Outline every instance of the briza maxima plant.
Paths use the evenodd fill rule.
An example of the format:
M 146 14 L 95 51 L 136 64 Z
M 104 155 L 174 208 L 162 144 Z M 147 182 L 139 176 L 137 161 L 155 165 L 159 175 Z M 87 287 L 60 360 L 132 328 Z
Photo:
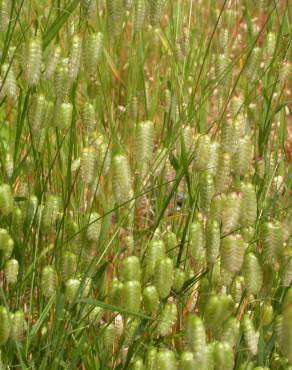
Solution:
M 291 132 L 292 22 L 289 1 L 100 0 L 18 1 L 0 0 L 0 369 L 187 370 L 291 370 L 292 302 Z

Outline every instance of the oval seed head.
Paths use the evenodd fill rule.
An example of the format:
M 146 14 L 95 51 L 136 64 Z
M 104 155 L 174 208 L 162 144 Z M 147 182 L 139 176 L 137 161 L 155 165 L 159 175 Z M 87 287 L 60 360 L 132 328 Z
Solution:
M 166 247 L 167 252 L 169 256 L 173 257 L 175 253 L 175 250 L 178 245 L 178 241 L 177 237 L 175 233 L 169 230 L 168 230 L 164 236 L 164 240 Z
M 239 138 L 240 134 L 240 129 L 239 124 L 241 124 L 241 122 L 240 121 L 228 119 L 223 125 L 221 129 L 221 143 L 223 151 L 230 154 L 234 154 L 236 152 Z
M 242 266 L 245 252 L 247 245 L 240 234 L 233 234 L 225 237 L 222 241 L 220 248 L 222 267 L 231 273 L 235 273 L 240 271 Z
M 204 259 L 205 251 L 205 238 L 203 222 L 202 221 L 198 219 L 191 224 L 189 230 L 189 247 L 190 253 L 193 258 L 198 261 L 200 261 Z
M 108 0 L 107 3 L 107 8 L 109 16 L 109 29 L 112 30 L 112 36 L 116 36 L 120 34 L 122 30 L 122 24 L 124 13 L 125 8 L 124 4 L 124 0 Z
M 197 316 L 193 314 L 189 314 L 187 321 L 186 332 L 186 339 L 189 350 L 193 352 L 196 366 L 201 366 L 200 369 L 205 369 L 207 362 L 207 350 L 206 335 L 204 325 L 202 319 Z
M 222 220 L 222 213 L 224 208 L 224 204 L 226 199 L 226 195 L 224 194 L 216 194 L 218 195 L 214 195 L 211 201 L 210 209 L 210 213 L 209 217 L 212 219 L 216 220 L 220 223 Z
M 159 307 L 159 298 L 157 290 L 155 286 L 154 285 L 150 285 L 150 286 L 145 287 L 143 291 L 143 305 L 144 309 L 147 314 L 151 315 L 156 313 Z
M 33 86 L 37 84 L 39 82 L 41 70 L 42 56 L 42 48 L 41 41 L 39 37 L 33 37 L 28 41 L 24 58 L 24 75 L 27 82 L 29 86 Z
M 215 220 L 210 219 L 207 221 L 206 228 L 206 253 L 207 263 L 210 264 L 214 264 L 216 260 L 219 255 L 220 247 L 220 227 L 219 222 Z
M 243 225 L 250 226 L 254 226 L 256 221 L 257 215 L 257 199 L 255 190 L 254 186 L 250 183 L 242 183 L 240 187 L 240 191 L 242 192 L 242 199 L 241 215 L 240 217 L 242 226 Z
M 130 200 L 133 196 L 132 183 L 131 173 L 130 168 L 127 157 L 124 155 L 115 155 L 112 162 L 113 168 L 113 190 L 115 197 L 117 203 L 123 203 Z
M 207 325 L 212 328 L 216 328 L 230 316 L 232 311 L 234 307 L 234 303 L 232 298 L 230 295 L 222 294 L 217 295 L 211 295 L 207 302 L 205 309 L 204 318 Z
M 215 189 L 217 193 L 220 193 L 226 191 L 229 185 L 230 181 L 230 176 L 231 158 L 229 153 L 225 152 L 221 152 L 219 157 L 217 170 L 216 173 L 214 181 L 215 183 Z
M 239 335 L 240 329 L 240 324 L 238 320 L 234 317 L 230 317 L 224 324 L 222 334 L 220 339 L 223 342 L 229 343 L 230 346 L 233 347 L 236 345 Z
M 158 352 L 156 358 L 156 362 L 157 370 L 177 370 L 177 360 L 176 360 L 174 352 L 171 350 L 163 350 Z
M 67 280 L 65 284 L 65 298 L 70 302 L 74 301 L 75 298 L 80 287 L 80 280 L 71 278 L 73 279 L 71 279 Z
M 292 362 L 292 355 L 291 351 L 292 345 L 292 305 L 290 304 L 285 310 L 283 314 L 282 329 L 281 335 L 280 346 L 282 352 L 289 360 L 291 364 Z
M 157 351 L 156 347 L 150 347 L 147 352 L 146 355 L 145 364 L 147 369 L 150 370 L 156 370 L 156 363 L 157 355 Z
M 84 184 L 91 184 L 93 181 L 95 176 L 96 170 L 97 153 L 94 147 L 90 146 L 91 147 L 87 147 L 83 148 L 83 150 L 81 158 L 81 174 Z
M 221 152 L 220 148 L 221 144 L 215 141 L 210 144 L 210 149 L 209 147 L 210 153 L 209 163 L 208 165 L 207 172 L 213 177 L 215 176 L 218 170 L 219 160 Z
M 207 215 L 208 213 L 209 215 L 211 201 L 214 194 L 215 193 L 215 189 L 213 179 L 211 175 L 207 172 L 206 172 L 201 175 L 199 182 L 200 200 L 200 207 L 203 213 Z
M 180 142 L 178 142 L 177 154 L 179 158 L 183 153 L 184 153 L 187 158 L 188 158 L 191 150 L 193 146 L 193 139 L 192 128 L 189 126 L 186 126 L 182 127 L 180 135 Z
M 245 69 L 246 76 L 249 80 L 253 81 L 257 78 L 261 60 L 261 56 L 262 52 L 261 48 L 257 47 L 253 47 L 251 52 L 252 53 L 248 54 L 248 59 L 246 65 L 246 71 Z
M 239 176 L 244 176 L 247 174 L 253 155 L 253 147 L 249 137 L 245 135 L 245 137 L 239 139 L 238 144 L 237 150 L 234 155 L 232 161 L 232 168 L 234 173 Z
M 141 298 L 141 285 L 139 281 L 134 280 L 132 281 L 127 281 L 123 286 L 123 302 L 124 308 L 132 312 L 139 312 L 140 308 Z
M 94 73 L 97 67 L 102 55 L 103 50 L 104 38 L 103 34 L 100 32 L 96 33 L 91 33 L 85 41 L 85 43 L 83 53 L 84 66 L 87 73 L 91 74 Z
M 269 326 L 273 321 L 274 317 L 274 313 L 273 306 L 270 304 L 264 304 L 262 314 L 262 322 L 263 326 Z
M 68 130 L 71 125 L 72 119 L 73 110 L 73 106 L 71 103 L 67 103 L 65 102 L 60 105 L 57 118 L 55 117 L 57 125 L 57 127 L 58 127 L 63 130 Z
M 38 147 L 39 145 L 40 140 L 42 132 L 44 126 L 43 126 L 45 118 L 47 105 L 47 101 L 44 95 L 42 94 L 38 94 L 33 96 L 29 113 L 30 123 L 31 132 L 33 141 L 35 146 Z
M 171 91 L 167 88 L 165 88 L 162 92 L 161 94 L 160 103 L 162 107 L 165 112 L 169 112 L 169 111 L 171 107 L 171 99 L 172 101 L 171 95 Z M 155 2 L 159 2 L 157 0 L 153 0 Z
M 214 353 L 215 362 L 216 370 L 232 370 L 234 367 L 234 356 L 232 348 L 228 342 L 217 342 L 215 346 Z
M 18 278 L 19 266 L 18 261 L 15 259 L 11 259 L 7 261 L 6 262 L 4 270 L 6 280 L 8 284 L 12 284 L 12 285 L 16 283 Z
M 163 1 L 161 0 L 149 0 L 149 15 L 150 23 L 152 26 L 156 26 L 159 22 L 162 12 L 163 5 Z
M 186 351 L 181 354 L 180 366 L 179 369 L 184 370 L 191 370 L 195 369 L 195 363 L 194 356 L 192 352 Z
M 10 153 L 8 152 L 6 155 L 5 159 L 5 163 L 4 168 L 5 166 L 5 172 L 9 180 L 12 176 L 13 175 L 14 167 L 13 159 Z
M 11 330 L 9 314 L 6 308 L 2 306 L 0 306 L 0 347 L 6 343 L 9 338 Z
M 94 105 L 87 101 L 84 105 L 82 109 L 82 121 L 85 128 L 88 133 L 92 133 L 96 128 L 96 115 Z
M 138 97 L 134 96 L 130 99 L 128 110 L 129 109 L 130 116 L 133 121 L 136 122 L 138 117 L 139 107 Z
M 145 0 L 135 0 L 134 22 L 134 28 L 135 32 L 138 32 L 142 30 L 144 24 L 146 7 L 145 6 Z
M 154 126 L 153 122 L 149 121 L 145 121 L 137 124 L 136 128 L 135 137 L 135 158 L 138 170 L 140 174 L 144 177 L 149 169 L 150 162 L 152 158 L 154 146 Z
M 263 274 L 261 266 L 256 256 L 252 253 L 247 253 L 244 259 L 243 268 L 243 275 L 247 292 L 247 293 L 255 295 L 259 292 L 262 286 L 263 282 Z
M 151 241 L 148 246 L 146 251 L 145 262 L 145 266 L 143 272 L 143 279 L 146 281 L 154 275 L 156 265 L 158 260 L 159 260 L 165 257 L 165 245 L 163 241 L 161 240 L 151 240 Z
M 53 195 L 49 195 L 45 204 L 42 216 L 42 224 L 45 230 L 49 229 L 54 225 L 57 220 L 59 212 L 59 201 L 58 197 Z
M 22 209 L 18 207 L 14 207 L 13 209 L 12 216 L 12 227 L 14 235 L 19 238 L 22 236 L 23 231 L 23 227 L 24 219 Z
M 138 257 L 136 256 L 129 256 L 123 260 L 122 267 L 121 275 L 122 279 L 120 279 L 124 282 L 135 280 L 140 281 L 141 279 L 141 270 L 140 261 Z
M 265 50 L 266 55 L 268 59 L 271 59 L 273 56 L 276 46 L 276 36 L 274 32 L 269 32 L 267 35 L 266 39 Z
M 180 268 L 176 268 L 174 271 L 173 289 L 176 292 L 180 292 L 180 291 L 182 288 L 186 279 L 186 275 L 185 271 L 181 270 Z
M 177 317 L 178 313 L 177 309 L 176 304 L 172 303 L 166 303 L 162 310 L 162 311 L 158 318 L 158 324 L 157 329 L 158 335 L 162 336 L 166 336 L 171 335 L 172 330 L 177 321 Z
M 244 290 L 244 280 L 243 276 L 236 276 L 232 284 L 231 289 L 231 294 L 235 302 L 236 303 L 240 303 Z
M 238 193 L 234 192 L 228 194 L 225 198 L 223 207 L 222 212 L 222 231 L 225 235 L 225 233 L 229 233 L 233 231 L 239 227 L 239 224 L 241 211 L 242 195 Z
M 3 91 L 13 100 L 15 100 L 17 96 L 17 84 L 15 75 L 12 67 L 13 66 L 6 63 L 4 63 L 1 67 L 1 77 L 4 82 Z
M 154 284 L 156 287 L 160 298 L 164 299 L 165 298 L 169 295 L 173 282 L 173 273 L 174 275 L 173 266 L 173 261 L 169 258 L 162 258 L 157 261 L 155 269 L 154 282 Z
M 210 139 L 208 135 L 198 135 L 195 139 L 195 146 L 194 165 L 194 169 L 202 171 L 207 169 L 208 167 L 210 155 Z
M 20 311 L 16 311 L 12 316 L 11 314 L 11 335 L 12 339 L 17 340 L 15 341 L 20 341 L 24 339 L 25 327 L 25 323 L 24 312 L 19 310 Z
M 130 370 L 146 370 L 144 364 L 143 365 L 143 360 L 140 358 L 136 359 L 135 359 L 133 363 L 131 365 Z
M 77 256 L 73 253 L 69 251 L 65 251 L 67 252 L 63 252 L 61 259 L 60 270 L 61 277 L 64 283 L 65 282 L 69 279 L 73 278 L 76 272 L 77 268 Z
M 269 263 L 272 263 L 279 258 L 282 252 L 283 248 L 283 239 L 282 230 L 280 225 L 281 224 L 276 221 L 272 222 L 267 222 L 263 224 L 262 229 L 262 233 L 263 253 L 266 259 Z
M 61 47 L 58 45 L 53 45 L 48 57 L 48 58 L 44 74 L 44 79 L 46 80 L 51 80 L 56 70 L 58 64 L 60 60 L 61 54 Z
M 56 70 L 54 82 L 55 88 L 55 93 L 58 99 L 61 101 L 65 98 L 68 93 L 69 87 L 70 89 L 69 70 L 69 62 L 68 58 L 63 58 L 58 65 Z
M 104 347 L 105 350 L 108 351 L 112 351 L 116 336 L 116 333 L 114 325 L 111 323 L 109 324 L 105 324 L 103 328 L 100 329 L 102 329 L 101 338 L 101 342 Z
M 258 341 L 259 337 L 255 330 L 253 323 L 249 316 L 245 313 L 242 320 L 242 329 L 244 338 L 248 349 L 253 356 L 257 355 L 258 349 Z
M 79 72 L 80 66 L 81 57 L 82 49 L 82 41 L 80 36 L 76 34 L 77 35 L 74 35 L 71 43 L 70 54 L 69 52 L 68 72 L 69 79 L 72 83 L 75 80 Z
M 5 216 L 13 212 L 13 205 L 14 201 L 11 188 L 10 187 L 8 184 L 4 184 L 0 186 L 0 212 Z
M 87 234 L 87 238 L 89 241 L 98 242 L 99 240 L 100 233 L 101 229 L 101 224 L 100 215 L 96 212 L 92 212 L 90 215 L 87 231 L 86 236 Z
M 114 279 L 111 283 L 110 285 L 108 297 L 109 297 L 109 303 L 115 306 L 120 306 L 122 305 L 123 291 L 123 283 L 118 280 L 119 279 Z
M 53 267 L 48 265 L 43 268 L 41 276 L 41 284 L 42 292 L 44 296 L 49 298 L 50 297 L 56 293 L 57 283 L 57 274 L 54 268 Z
M 9 258 L 11 257 L 13 250 L 14 246 L 14 242 L 13 240 L 6 229 L 0 228 L 0 250 L 2 250 L 2 255 L 5 260 L 11 259 Z

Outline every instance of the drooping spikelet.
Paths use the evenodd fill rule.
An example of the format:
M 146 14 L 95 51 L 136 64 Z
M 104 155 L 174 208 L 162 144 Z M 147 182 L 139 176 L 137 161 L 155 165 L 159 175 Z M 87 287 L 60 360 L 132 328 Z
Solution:
M 262 269 L 257 257 L 252 253 L 251 252 L 245 255 L 243 266 L 243 275 L 247 292 L 247 293 L 255 295 L 259 292 L 262 286 L 263 282 L 263 274 Z
M 5 276 L 7 283 L 12 285 L 16 283 L 18 278 L 19 266 L 19 264 L 17 260 L 15 259 L 10 259 L 7 261 L 6 262 L 4 270 Z
M 86 236 L 87 234 L 87 238 L 89 241 L 98 242 L 100 234 L 101 226 L 101 216 L 96 212 L 92 212 L 89 219 L 87 231 Z
M 202 211 L 205 215 L 208 215 L 210 211 L 210 206 L 212 198 L 215 192 L 214 183 L 212 176 L 207 172 L 203 172 L 200 178 L 199 184 L 200 196 L 200 207 Z
M 104 35 L 100 32 L 96 33 L 93 33 L 89 35 L 85 41 L 84 49 L 83 50 L 83 54 L 84 66 L 87 73 L 92 74 L 97 68 L 99 62 L 101 58 L 103 50 L 104 39 Z
M 154 284 L 156 287 L 160 298 L 164 299 L 165 298 L 169 295 L 173 282 L 173 261 L 169 258 L 163 258 L 158 260 L 156 264 L 154 279 Z
M 186 337 L 187 343 L 189 350 L 193 352 L 196 366 L 200 366 L 201 369 L 206 369 L 207 359 L 207 350 L 206 335 L 204 325 L 200 317 L 193 314 L 189 314 L 187 321 L 186 332 Z
M 267 222 L 263 224 L 261 233 L 262 237 L 263 247 L 263 253 L 268 263 L 272 263 L 276 261 L 280 257 L 283 247 L 283 239 L 282 230 L 279 222 L 275 221 L 271 222 Z
M 195 260 L 199 261 L 203 259 L 205 254 L 205 238 L 203 222 L 198 219 L 191 224 L 189 230 L 189 250 L 190 254 Z
M 254 356 L 257 354 L 258 350 L 258 341 L 259 337 L 255 330 L 253 323 L 251 319 L 248 314 L 244 314 L 242 321 L 242 329 L 244 337 L 245 342 L 250 353 Z
M 81 174 L 84 184 L 91 184 L 93 181 L 95 176 L 96 164 L 96 159 L 97 155 L 95 149 L 91 146 L 89 147 L 85 147 L 83 150 L 81 158 Z
M 206 253 L 207 263 L 212 264 L 214 264 L 216 260 L 219 255 L 220 245 L 220 227 L 219 222 L 215 220 L 209 219 L 206 225 Z
M 122 292 L 123 296 L 122 295 L 123 303 L 124 308 L 128 310 L 133 312 L 137 312 L 140 310 L 141 300 L 141 284 L 140 282 L 136 280 L 131 280 L 133 281 L 127 281 L 123 286 Z
M 1 306 L 0 307 L 0 346 L 4 345 L 7 341 L 9 338 L 11 329 L 10 322 L 9 313 L 5 307 Z
M 220 193 L 225 191 L 227 189 L 230 182 L 230 172 L 231 158 L 229 153 L 225 152 L 221 152 L 219 157 L 217 171 L 216 170 L 215 181 L 215 187 L 216 193 Z
M 153 153 L 154 143 L 154 126 L 153 122 L 149 121 L 145 121 L 137 124 L 136 128 L 135 137 L 135 157 L 138 171 L 143 177 L 147 173 Z
M 150 285 L 150 286 L 145 287 L 143 291 L 143 306 L 146 313 L 147 314 L 151 315 L 156 313 L 159 307 L 159 298 L 157 290 L 155 286 L 154 285 Z
M 130 200 L 133 196 L 132 183 L 130 168 L 127 157 L 122 154 L 114 155 L 112 164 L 113 168 L 113 190 L 115 197 L 117 203 L 123 203 Z
M 50 80 L 53 76 L 55 72 L 57 67 L 60 60 L 61 54 L 61 49 L 59 45 L 53 45 L 48 57 L 47 63 L 45 68 L 44 77 L 45 80 Z
M 82 42 L 81 37 L 77 34 L 75 35 L 74 35 L 72 39 L 69 57 L 68 66 L 68 72 L 69 80 L 72 82 L 76 79 L 79 72 L 81 59 L 82 47 Z
M 227 195 L 224 200 L 224 203 L 222 211 L 222 229 L 223 233 L 228 233 L 238 228 L 240 219 L 242 195 L 238 193 L 232 192 Z
M 137 32 L 141 31 L 143 27 L 145 18 L 145 0 L 135 0 L 135 4 L 134 21 L 134 30 Z
M 240 272 L 242 266 L 245 252 L 247 246 L 240 234 L 231 234 L 222 239 L 220 249 L 222 265 L 223 268 L 232 273 Z
M 242 225 L 253 226 L 255 225 L 257 214 L 257 201 L 256 194 L 254 186 L 250 183 L 242 183 L 240 187 L 240 189 L 242 193 L 241 214 L 240 219 L 241 219 L 241 223 Z
M 171 350 L 165 349 L 163 350 L 162 350 L 157 353 L 156 360 L 157 369 L 160 370 L 177 370 L 177 361 L 175 355 L 175 353 Z
M 36 36 L 37 37 L 31 37 L 28 42 L 24 58 L 24 72 L 25 78 L 29 86 L 35 86 L 39 81 L 41 72 L 42 54 L 42 49 L 41 42 L 40 38 Z
M 52 266 L 48 265 L 43 268 L 41 275 L 41 284 L 42 292 L 44 296 L 49 298 L 50 297 L 54 294 L 56 293 L 57 283 L 57 274 L 55 270 Z
M 1 94 L 4 92 L 4 94 L 6 93 L 11 99 L 15 99 L 17 95 L 17 84 L 15 75 L 13 69 L 12 65 L 9 66 L 9 64 L 5 63 L 1 65 L 1 78 L 3 82 L 4 80 L 3 92 L 1 90 Z M 1 83 L 0 88 L 2 88 L 2 84 Z
M 14 201 L 11 188 L 10 187 L 8 184 L 3 184 L 1 185 L 0 186 L 0 214 L 5 215 L 12 213 L 13 209 L 13 205 Z
M 253 154 L 253 147 L 249 137 L 245 135 L 245 137 L 239 139 L 238 143 L 238 147 L 232 159 L 232 166 L 233 172 L 237 175 L 241 176 L 245 176 L 247 174 Z
M 176 323 L 178 314 L 177 307 L 175 303 L 166 303 L 162 310 L 162 311 L 158 319 L 159 321 L 158 328 L 157 326 L 157 331 L 160 336 L 167 336 L 171 334 L 173 327 Z

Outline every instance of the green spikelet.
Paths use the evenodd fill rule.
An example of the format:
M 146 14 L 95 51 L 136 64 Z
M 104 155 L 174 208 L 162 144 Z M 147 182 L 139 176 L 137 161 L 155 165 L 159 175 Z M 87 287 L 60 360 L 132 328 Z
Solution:
M 220 227 L 219 222 L 215 220 L 209 219 L 206 225 L 206 253 L 207 263 L 210 264 L 214 264 L 216 260 L 219 255 L 220 245 Z
M 283 286 L 288 287 L 292 284 L 292 248 L 287 248 L 283 250 L 281 262 L 282 284 Z
M 224 53 L 228 45 L 229 37 L 229 30 L 225 28 L 225 29 L 220 30 L 219 39 L 219 44 L 222 51 Z
M 152 26 L 156 26 L 159 22 L 161 16 L 163 4 L 163 1 L 161 0 L 149 0 L 149 15 L 150 23 Z
M 216 55 L 215 64 L 215 69 L 216 79 L 221 82 L 219 83 L 224 86 L 228 86 L 230 81 L 229 75 L 229 71 L 231 60 L 224 54 L 218 54 L 220 55 Z
M 166 303 L 162 310 L 161 314 L 158 318 L 158 322 L 157 331 L 160 336 L 166 336 L 170 335 L 175 324 L 176 324 L 177 318 L 178 313 L 177 308 L 175 303 Z
M 56 293 L 57 283 L 57 274 L 54 268 L 53 267 L 48 265 L 43 268 L 41 276 L 41 284 L 42 292 L 44 296 L 49 298 Z
M 19 264 L 17 260 L 15 259 L 11 259 L 7 261 L 6 262 L 4 270 L 5 276 L 7 283 L 12 285 L 16 283 L 18 278 L 19 266 Z
M 45 230 L 47 230 L 53 226 L 57 219 L 59 211 L 59 201 L 58 197 L 53 195 L 49 195 L 43 211 L 42 220 L 42 224 Z
M 42 56 L 42 50 L 41 41 L 39 37 L 32 37 L 34 38 L 30 38 L 27 45 L 25 54 L 24 59 L 24 75 L 27 82 L 29 86 L 33 86 L 37 84 L 39 82 L 41 70 Z
M 22 236 L 23 232 L 23 227 L 24 219 L 22 210 L 18 207 L 14 207 L 13 209 L 12 216 L 12 227 L 14 235 L 18 238 L 19 238 Z
M 60 106 L 58 121 L 58 127 L 63 130 L 68 130 L 71 125 L 72 120 L 73 106 L 71 103 L 62 103 Z
M 166 350 L 166 349 L 158 352 L 156 358 L 156 362 L 157 370 L 177 370 L 177 360 L 176 360 L 174 352 L 171 350 Z
M 236 303 L 240 303 L 244 290 L 244 280 L 243 276 L 236 276 L 232 284 L 231 289 L 231 294 L 235 302 Z
M 114 325 L 110 323 L 111 324 L 106 324 L 101 328 L 102 330 L 100 338 L 102 343 L 103 347 L 107 352 L 112 351 L 113 347 L 116 337 L 116 333 Z
M 9 258 L 11 257 L 13 250 L 14 246 L 14 242 L 13 240 L 6 229 L 0 228 L 0 250 L 2 250 L 2 255 L 5 260 L 11 259 Z
M 182 288 L 186 279 L 186 275 L 185 271 L 181 270 L 180 268 L 176 268 L 174 271 L 173 289 L 176 292 L 180 292 L 180 291 Z
M 93 181 L 96 174 L 96 166 L 97 154 L 95 148 L 92 146 L 87 147 L 83 148 L 83 150 L 81 158 L 81 174 L 84 184 L 91 184 Z
M 263 224 L 261 233 L 263 246 L 263 253 L 268 263 L 272 263 L 279 258 L 282 252 L 283 246 L 283 239 L 282 230 L 280 224 L 276 221 L 272 222 L 267 222 Z
M 0 307 L 0 346 L 4 345 L 6 343 L 9 338 L 11 329 L 10 324 L 10 322 L 9 313 L 5 307 L 1 306 Z
M 123 304 L 124 308 L 130 311 L 135 312 L 139 312 L 140 308 L 141 300 L 141 285 L 139 281 L 134 280 L 132 281 L 127 281 L 123 286 L 122 295 L 123 293 Z
M 254 186 L 250 183 L 242 183 L 240 187 L 240 189 L 242 193 L 242 204 L 240 220 L 242 225 L 250 226 L 254 226 L 256 221 L 257 215 L 257 201 L 256 194 Z
M 63 58 L 57 67 L 54 80 L 55 90 L 56 97 L 61 101 L 65 98 L 68 93 L 70 87 L 69 70 L 69 59 L 67 58 Z
M 186 351 L 181 354 L 180 366 L 179 369 L 184 370 L 193 370 L 195 367 L 195 363 L 194 356 L 192 352 Z
M 151 159 L 153 154 L 154 144 L 154 126 L 153 122 L 149 121 L 144 121 L 146 122 L 141 122 L 137 124 L 136 128 L 135 137 L 135 156 L 138 172 L 144 177 L 148 170 Z
M 13 209 L 13 205 L 14 201 L 11 189 L 9 185 L 7 184 L 3 184 L 1 185 L 0 186 L 0 213 L 5 216 L 12 213 Z
M 245 252 L 247 246 L 240 234 L 233 234 L 227 236 L 222 240 L 220 248 L 222 267 L 231 273 L 235 273 L 240 271 L 242 266 Z
M 160 103 L 162 107 L 165 112 L 169 112 L 169 111 L 171 107 L 171 99 L 172 101 L 171 95 L 171 91 L 167 88 L 166 88 L 162 90 L 161 94 Z M 153 0 L 155 1 L 157 0 Z
M 230 316 L 234 306 L 234 303 L 231 296 L 224 294 L 218 295 L 212 295 L 208 300 L 206 304 L 204 315 L 204 319 L 207 326 L 211 328 L 215 328 L 219 326 Z
M 253 323 L 249 316 L 246 313 L 243 317 L 242 322 L 242 329 L 245 341 L 245 342 L 250 353 L 254 356 L 257 354 L 258 350 L 258 337 L 259 339 L 258 333 L 256 333 Z
M 182 155 L 184 149 L 184 151 L 186 156 L 189 157 L 189 155 L 193 145 L 193 141 L 192 130 L 190 126 L 186 126 L 182 128 L 181 133 L 180 142 L 177 149 L 177 153 L 179 157 Z
M 245 74 L 246 72 L 246 77 L 251 80 L 254 81 L 257 77 L 260 65 L 261 60 L 261 56 L 262 52 L 261 48 L 257 47 L 253 47 L 253 48 L 249 56 L 249 59 L 247 60 Z
M 96 128 L 96 123 L 97 125 L 96 119 L 96 115 L 94 105 L 89 102 L 85 102 L 85 103 L 82 109 L 82 121 L 85 128 L 88 133 L 92 133 Z
M 169 258 L 163 258 L 158 260 L 157 259 L 156 268 L 155 266 L 154 284 L 156 287 L 160 298 L 164 299 L 165 298 L 169 295 L 173 282 L 173 261 Z
M 61 279 L 62 277 L 63 282 L 65 282 L 69 279 L 74 277 L 76 272 L 77 266 L 77 257 L 74 253 L 67 251 L 63 252 L 61 260 L 60 269 Z
M 44 79 L 46 80 L 50 80 L 53 76 L 56 70 L 58 64 L 60 60 L 61 54 L 61 47 L 58 45 L 54 45 L 51 50 L 50 55 L 49 53 L 48 59 L 45 70 L 44 75 Z
M 194 165 L 194 169 L 196 170 L 200 170 L 202 171 L 207 169 L 208 168 L 210 153 L 210 140 L 209 136 L 205 135 L 198 135 L 195 139 L 195 148 Z
M 125 6 L 124 5 L 124 0 L 106 0 L 108 13 L 109 17 L 109 28 L 112 32 L 113 36 L 116 36 L 120 34 L 122 30 L 122 21 L 123 19 Z
M 101 216 L 96 212 L 94 212 L 90 214 L 89 222 L 86 235 L 87 235 L 87 239 L 90 241 L 97 242 L 99 241 L 100 232 L 101 228 L 101 219 L 100 221 Z
M 153 276 L 154 274 L 157 261 L 163 259 L 165 256 L 165 245 L 163 241 L 161 240 L 152 240 L 149 244 L 146 252 L 145 261 L 145 265 L 143 273 L 143 279 L 147 280 Z
M 210 146 L 209 151 L 210 149 L 210 156 L 207 171 L 210 175 L 214 177 L 216 174 L 218 170 L 219 163 L 221 151 L 220 150 L 220 143 L 219 143 L 215 141 L 211 143 Z
M 225 199 L 222 211 L 222 230 L 224 234 L 233 231 L 239 227 L 239 225 L 241 210 L 242 195 L 234 192 L 228 194 Z
M 221 222 L 222 218 L 222 214 L 224 207 L 226 196 L 225 194 L 218 194 L 212 197 L 210 208 L 210 213 L 209 217 L 212 219 L 216 220 L 219 222 Z
M 239 335 L 240 329 L 240 324 L 238 320 L 234 317 L 231 317 L 224 323 L 221 338 L 222 342 L 229 343 L 230 346 L 233 347 L 236 345 Z
M 120 154 L 114 156 L 112 164 L 113 168 L 113 190 L 115 197 L 117 203 L 123 203 L 130 200 L 133 195 L 132 185 L 132 181 L 130 169 L 127 157 L 124 155 Z
M 218 166 L 215 177 L 215 181 L 214 179 L 216 193 L 220 193 L 226 191 L 230 182 L 230 176 L 231 158 L 229 153 L 225 152 L 221 152 L 219 157 Z
M 272 305 L 270 304 L 265 304 L 263 305 L 262 316 L 262 322 L 263 326 L 268 326 L 273 322 L 274 316 L 274 310 Z
M 193 353 L 196 366 L 200 366 L 200 369 L 206 369 L 207 363 L 207 350 L 206 335 L 204 325 L 201 319 L 197 316 L 193 314 L 189 314 L 187 321 L 186 332 L 186 339 L 189 350 Z
M 25 323 L 24 312 L 19 310 L 20 311 L 17 311 L 13 314 L 11 316 L 11 338 L 17 341 L 20 341 L 24 339 L 25 329 Z
M 146 12 L 145 4 L 145 0 L 135 0 L 134 22 L 134 28 L 135 32 L 138 32 L 142 30 L 144 24 L 145 16 L 145 10 Z
M 159 307 L 159 298 L 157 290 L 155 286 L 151 285 L 146 287 L 145 287 L 143 291 L 143 303 L 144 309 L 146 313 L 151 315 L 156 313 Z
M 190 254 L 194 259 L 198 261 L 203 260 L 203 259 L 205 255 L 205 236 L 204 231 L 203 222 L 198 219 L 198 220 L 194 221 L 190 226 L 189 233 L 189 248 Z
M 145 364 L 147 369 L 150 370 L 156 370 L 156 363 L 157 355 L 157 351 L 156 347 L 150 347 L 147 352 L 146 355 Z
M 270 32 L 267 34 L 265 48 L 265 53 L 268 60 L 269 61 L 273 56 L 276 46 L 276 36 L 274 32 Z
M 221 129 L 221 143 L 223 152 L 229 153 L 230 154 L 234 154 L 237 150 L 238 142 L 240 134 L 240 129 L 238 125 L 238 121 L 234 120 L 228 119 L 223 125 Z
M 83 53 L 84 66 L 87 73 L 91 74 L 95 72 L 100 61 L 102 55 L 104 42 L 104 35 L 100 32 L 96 33 L 91 33 L 85 41 L 85 43 Z
M 76 35 L 73 36 L 69 55 L 68 68 L 68 73 L 69 81 L 73 82 L 76 79 L 79 72 L 82 50 L 82 41 L 80 36 L 76 34 Z
M 123 283 L 118 280 L 119 279 L 115 279 L 110 283 L 109 293 L 108 298 L 109 296 L 109 303 L 116 306 L 120 306 L 122 305 L 123 289 Z
M 199 183 L 200 199 L 200 207 L 203 213 L 207 215 L 209 214 L 210 210 L 210 206 L 212 198 L 215 192 L 215 189 L 213 179 L 211 175 L 207 172 L 206 172 L 201 175 Z
M 44 95 L 40 94 L 36 94 L 32 99 L 32 102 L 31 107 L 29 112 L 30 120 L 30 125 L 32 137 L 35 146 L 38 146 L 39 144 L 40 139 L 43 127 L 45 117 L 46 113 L 47 101 Z
M 243 275 L 247 292 L 250 294 L 256 295 L 260 290 L 262 286 L 263 282 L 263 274 L 261 266 L 256 256 L 252 253 L 247 253 L 244 259 L 243 268 Z
M 169 230 L 168 230 L 164 236 L 164 240 L 166 247 L 167 252 L 169 256 L 173 256 L 175 254 L 175 250 L 178 245 L 178 241 L 177 237 L 175 233 Z
M 225 342 L 217 342 L 215 346 L 214 356 L 215 360 L 215 369 L 218 370 L 232 370 L 234 367 L 234 355 L 232 349 L 232 348 L 229 343 Z
M 239 139 L 237 151 L 235 153 L 232 160 L 232 169 L 235 174 L 240 176 L 244 176 L 247 174 L 253 155 L 253 147 L 249 137 L 245 135 L 245 137 Z
M 11 66 L 5 62 L 1 67 L 1 77 L 4 82 L 4 85 L 3 90 L 10 98 L 14 100 L 17 96 L 17 84 L 15 75 L 11 64 Z
M 71 278 L 72 279 L 68 279 L 65 284 L 65 297 L 69 302 L 73 302 L 75 298 L 80 287 L 80 280 Z
M 125 282 L 133 280 L 141 281 L 141 270 L 140 261 L 138 257 L 134 256 L 130 256 L 126 258 L 125 258 L 122 263 L 122 269 L 121 273 L 122 281 Z

